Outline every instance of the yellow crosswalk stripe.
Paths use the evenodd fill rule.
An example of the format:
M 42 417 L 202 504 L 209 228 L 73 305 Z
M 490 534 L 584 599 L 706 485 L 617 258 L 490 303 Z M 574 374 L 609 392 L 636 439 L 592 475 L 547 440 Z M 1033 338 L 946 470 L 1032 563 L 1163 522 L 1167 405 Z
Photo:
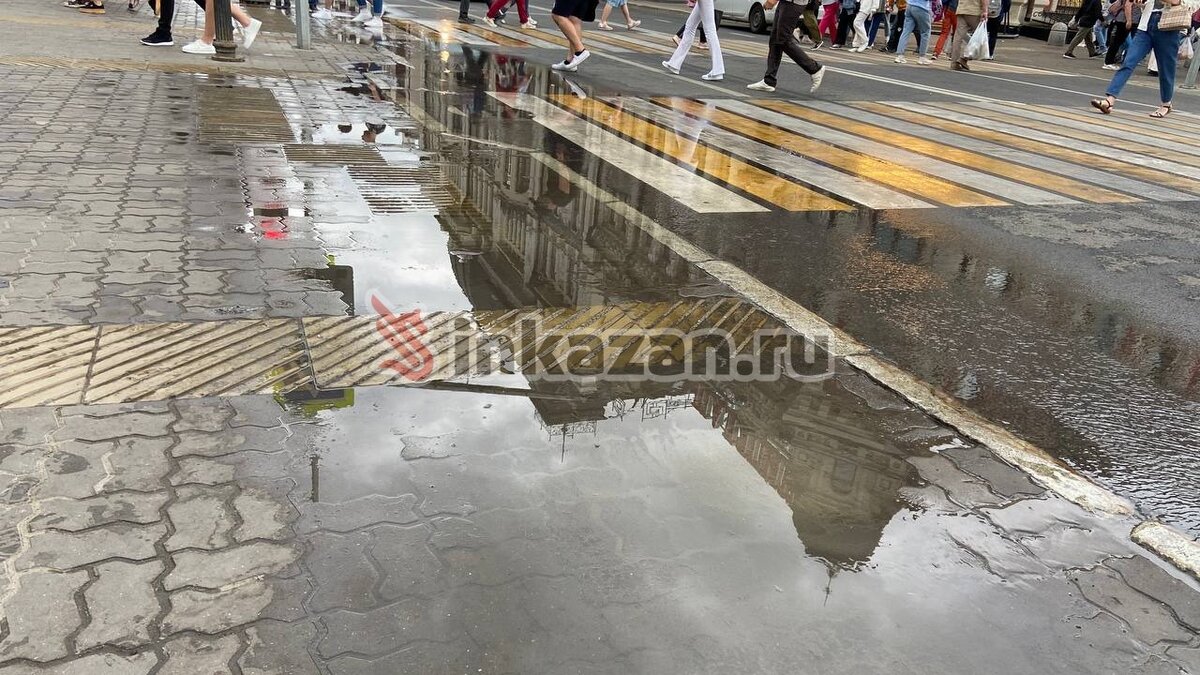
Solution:
M 497 31 L 484 26 L 466 24 L 457 26 L 460 30 L 489 40 L 500 46 L 521 47 L 530 47 L 534 46 L 530 42 L 505 35 Z
M 690 99 L 678 98 L 654 98 L 655 102 L 706 120 L 725 128 L 805 157 L 809 157 L 835 168 L 944 205 L 960 207 L 969 206 L 1002 206 L 1008 202 L 960 186 L 956 184 L 916 170 L 859 153 L 846 150 L 736 114 L 715 108 Z
M 1193 166 L 1200 160 L 1199 149 L 1189 153 L 1175 151 L 1161 145 L 1140 141 L 1132 137 L 1132 129 L 1126 129 L 1124 135 L 1110 135 L 1104 138 L 1103 142 L 1106 146 L 1133 153 L 1143 154 L 1150 150 L 1155 158 L 1171 161 Z M 1025 112 L 1018 106 L 1001 105 L 995 109 L 990 107 L 997 104 L 990 103 L 971 107 L 970 113 L 976 116 L 1002 122 L 1013 122 L 1013 115 L 1021 115 Z M 1097 142 L 1097 131 L 1094 127 L 1089 129 L 1079 128 L 1065 124 L 1052 126 L 1053 134 L 1091 143 Z M 1068 114 L 1043 113 L 1039 111 L 1031 111 L 1034 115 L 1039 114 L 1077 122 L 1078 119 Z M 1046 123 L 1027 114 L 1021 124 L 1041 125 Z M 1154 135 L 1151 130 L 1137 129 L 1138 135 Z M 1088 126 L 1093 123 L 1089 119 Z M 1009 109 L 1015 112 L 1008 113 Z
M 1200 126 L 1186 131 L 1160 125 L 1157 120 L 1152 121 L 1148 119 L 1138 120 L 1136 125 L 1131 125 L 1129 120 L 1119 119 L 1099 114 L 1093 111 L 1094 114 L 1067 111 L 1050 106 L 1031 104 L 1027 106 L 1043 113 L 1063 118 L 1086 122 L 1087 124 L 1104 127 L 1127 136 L 1149 135 L 1168 142 L 1200 147 L 1200 138 L 1197 134 L 1200 130 Z
M 622 48 L 631 51 L 648 54 L 661 53 L 661 50 L 644 44 L 615 36 L 610 33 L 598 30 L 587 30 L 584 35 L 583 38 L 585 44 L 596 42 Z
M 1173 188 L 1200 194 L 1200 181 L 1131 162 L 1129 157 L 1118 154 L 1111 156 L 1090 153 L 1047 143 L 1015 133 L 988 129 L 952 120 L 938 119 L 935 124 L 944 130 L 998 143 L 1011 147 L 1037 153 L 1066 161 L 1112 172 L 1117 175 L 1143 180 L 1155 185 Z M 909 121 L 925 124 L 932 124 L 927 118 L 909 111 L 902 111 Z
M 594 99 L 582 100 L 569 96 L 557 96 L 553 99 L 561 106 L 578 114 L 598 125 L 610 129 L 651 149 L 758 198 L 791 211 L 822 210 L 854 210 L 850 205 L 759 168 L 741 159 L 714 149 L 666 128 L 624 113 L 618 108 Z
M 871 124 L 857 121 L 848 116 L 839 116 L 789 102 L 763 99 L 754 102 L 759 106 L 846 132 L 858 134 L 876 141 L 997 175 L 1086 201 L 1112 203 L 1127 203 L 1141 201 L 1129 196 L 1111 193 L 1086 183 L 1004 160 Z M 881 105 L 884 115 L 900 112 Z

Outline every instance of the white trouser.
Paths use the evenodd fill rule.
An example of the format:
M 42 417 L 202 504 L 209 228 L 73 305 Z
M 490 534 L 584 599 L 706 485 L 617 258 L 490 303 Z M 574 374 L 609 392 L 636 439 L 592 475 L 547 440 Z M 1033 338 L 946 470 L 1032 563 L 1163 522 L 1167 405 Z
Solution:
M 702 22 L 712 61 L 711 75 L 723 75 L 725 71 L 723 59 L 716 26 L 714 10 L 714 0 L 698 0 L 687 19 L 681 41 L 668 61 L 674 69 L 680 69 L 686 57 L 692 46 L 697 28 Z
M 872 15 L 863 11 L 859 11 L 855 16 L 853 22 L 854 38 L 852 44 L 853 48 L 865 47 L 868 41 L 868 37 L 866 31 L 866 23 Z

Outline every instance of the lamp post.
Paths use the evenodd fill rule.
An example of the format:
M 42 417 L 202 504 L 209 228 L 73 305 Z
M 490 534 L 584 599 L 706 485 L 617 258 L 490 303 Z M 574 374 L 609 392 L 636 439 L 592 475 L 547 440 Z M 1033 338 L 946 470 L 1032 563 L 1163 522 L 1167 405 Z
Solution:
M 212 58 L 213 60 L 227 62 L 240 62 L 245 60 L 237 51 L 237 46 L 233 39 L 232 18 L 230 0 L 207 0 L 214 21 L 215 37 L 213 45 L 216 51 Z
M 1192 89 L 1196 89 L 1197 76 L 1200 69 L 1200 53 L 1196 53 L 1196 49 L 1200 49 L 1200 32 L 1195 35 L 1184 39 L 1193 39 L 1193 55 L 1186 76 L 1183 88 Z

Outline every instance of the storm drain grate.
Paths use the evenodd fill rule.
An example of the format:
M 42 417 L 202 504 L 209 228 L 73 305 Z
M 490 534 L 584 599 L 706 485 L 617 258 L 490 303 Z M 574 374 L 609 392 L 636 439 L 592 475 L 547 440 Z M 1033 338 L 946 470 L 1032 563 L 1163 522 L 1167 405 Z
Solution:
M 361 194 L 374 213 L 390 213 L 440 212 L 446 207 L 457 205 L 462 201 L 456 189 L 436 166 L 411 165 L 399 166 L 386 164 L 375 166 L 349 166 L 349 173 L 358 185 Z
M 295 140 L 292 129 L 283 111 L 272 92 L 266 89 L 246 87 L 201 86 L 199 90 L 199 139 L 204 142 L 230 143 L 234 142 L 285 143 Z
M 285 153 L 289 161 L 323 165 L 340 165 L 386 164 L 376 147 L 363 145 L 325 145 L 289 144 L 284 146 Z

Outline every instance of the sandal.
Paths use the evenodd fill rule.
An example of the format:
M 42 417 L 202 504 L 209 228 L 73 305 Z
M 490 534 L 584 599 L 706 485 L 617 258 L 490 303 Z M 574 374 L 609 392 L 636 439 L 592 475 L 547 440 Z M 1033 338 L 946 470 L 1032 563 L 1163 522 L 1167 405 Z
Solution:
M 136 12 L 140 8 L 142 0 L 128 0 L 127 8 L 131 12 Z
M 87 0 L 83 6 L 81 6 L 79 10 L 81 13 L 99 15 L 105 14 L 105 7 L 102 3 L 98 3 L 93 0 Z
M 1091 100 L 1091 105 L 1103 114 L 1107 115 L 1111 113 L 1113 106 L 1113 102 L 1107 97 L 1103 98 L 1099 98 Z
M 1164 118 L 1169 115 L 1172 110 L 1172 104 L 1169 103 L 1163 104 L 1157 109 L 1149 114 L 1150 117 L 1155 118 Z
M 635 20 L 627 24 L 627 30 L 632 31 L 640 26 L 642 22 L 639 20 Z
M 604 31 L 611 31 L 615 30 L 608 24 L 602 22 L 597 24 L 597 28 Z

